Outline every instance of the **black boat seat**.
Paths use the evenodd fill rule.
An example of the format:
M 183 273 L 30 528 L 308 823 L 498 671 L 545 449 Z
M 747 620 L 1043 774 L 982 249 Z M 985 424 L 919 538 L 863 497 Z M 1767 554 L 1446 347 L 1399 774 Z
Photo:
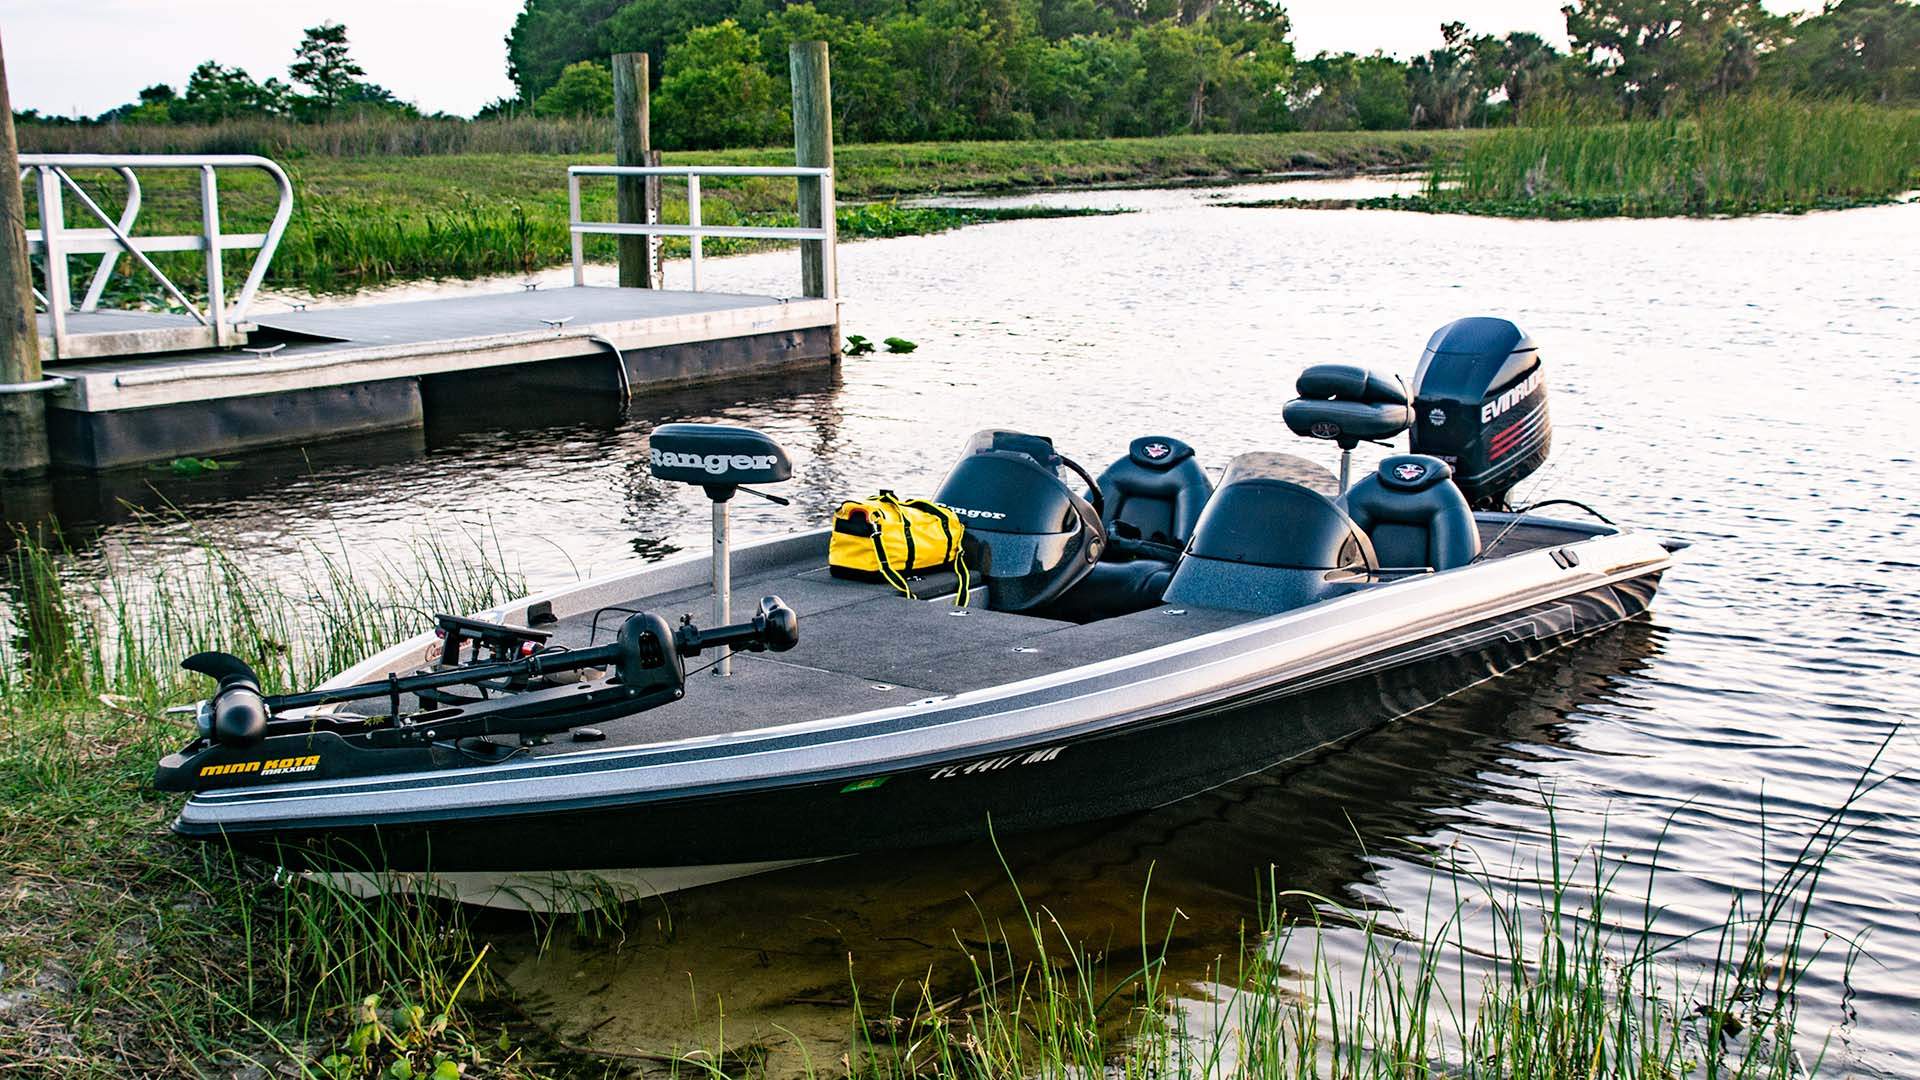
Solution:
M 1112 463 L 1094 482 L 1102 501 L 1102 516 L 1109 538 L 1100 563 L 1048 610 L 1057 617 L 1083 622 L 1129 614 L 1159 605 L 1176 563 L 1213 491 L 1212 482 L 1195 458 L 1192 447 L 1180 440 L 1164 436 L 1146 436 L 1133 440 L 1126 456 Z
M 1164 603 L 1267 613 L 1289 610 L 1343 594 L 1369 582 L 1379 565 L 1367 534 L 1328 496 L 1283 476 L 1284 455 L 1253 453 L 1234 459 L 1207 506 L 1165 592 Z
M 1468 564 L 1480 553 L 1479 529 L 1464 495 L 1451 480 L 1451 468 L 1441 459 L 1426 455 L 1406 454 L 1387 457 L 1375 472 L 1355 483 L 1339 500 L 1348 515 L 1367 534 L 1382 566 L 1390 569 L 1430 567 L 1439 572 Z
M 1177 549 L 1185 546 L 1214 487 L 1188 444 L 1167 436 L 1146 436 L 1133 440 L 1126 456 L 1112 463 L 1097 479 L 1096 485 L 1104 503 L 1102 516 L 1111 537 L 1126 540 L 1141 540 Z M 1122 545 L 1109 545 L 1106 561 L 1125 562 L 1140 555 Z
M 1342 448 L 1351 449 L 1359 442 L 1391 439 L 1412 425 L 1412 412 L 1409 394 L 1397 376 L 1349 364 L 1324 364 L 1308 367 L 1295 382 L 1299 397 L 1283 406 L 1283 420 L 1296 435 L 1336 441 Z
M 725 501 L 737 485 L 781 482 L 792 477 L 792 464 L 785 451 L 771 437 L 753 429 L 727 425 L 692 423 L 671 423 L 654 428 L 649 437 L 650 474 L 662 481 L 703 486 L 718 501 Z

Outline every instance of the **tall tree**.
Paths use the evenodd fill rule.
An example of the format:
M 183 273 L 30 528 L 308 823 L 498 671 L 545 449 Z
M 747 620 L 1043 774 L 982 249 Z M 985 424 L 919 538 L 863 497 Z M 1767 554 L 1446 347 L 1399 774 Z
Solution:
M 1759 0 L 1578 0 L 1562 8 L 1573 49 L 1585 55 L 1594 75 L 1607 84 L 1629 112 L 1658 113 L 1684 103 L 1689 96 L 1727 88 L 1751 68 L 1740 61 L 1740 54 L 1756 57 L 1774 47 L 1788 21 L 1766 13 Z
M 1442 25 L 1443 46 L 1413 60 L 1408 68 L 1408 85 L 1413 104 L 1412 117 L 1415 126 L 1450 128 L 1464 127 L 1488 96 L 1482 63 L 1476 62 L 1476 52 L 1485 52 L 1487 38 L 1478 43 L 1468 37 L 1464 23 L 1452 21 Z
M 1839 95 L 1884 103 L 1920 100 L 1920 5 L 1906 0 L 1838 0 L 1795 28 L 1792 43 L 1761 60 L 1767 82 L 1796 92 Z
M 287 85 L 271 77 L 263 82 L 255 82 L 243 68 L 225 66 L 210 60 L 198 66 L 192 73 L 179 100 L 168 104 L 172 118 L 186 122 L 209 123 L 250 116 L 282 116 L 288 112 L 291 90 Z
M 350 93 L 364 69 L 349 57 L 346 26 L 339 23 L 324 22 L 317 26 L 307 28 L 295 51 L 296 61 L 289 68 L 289 73 L 294 82 L 307 86 L 326 110 L 331 111 Z
M 622 6 L 622 0 L 528 0 L 506 37 L 509 77 L 515 82 L 520 100 L 533 102 L 559 79 L 563 70 L 572 63 L 604 56 L 601 39 L 602 30 L 608 19 Z
M 1528 32 L 1512 32 L 1500 41 L 1491 58 L 1493 81 L 1504 93 L 1511 108 L 1516 116 L 1524 111 L 1526 103 L 1542 86 L 1562 59 L 1560 55 L 1542 36 Z

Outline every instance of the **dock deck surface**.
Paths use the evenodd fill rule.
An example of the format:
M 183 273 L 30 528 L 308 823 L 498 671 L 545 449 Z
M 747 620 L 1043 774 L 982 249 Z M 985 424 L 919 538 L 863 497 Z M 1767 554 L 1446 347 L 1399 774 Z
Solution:
M 606 342 L 621 351 L 833 327 L 838 319 L 835 301 L 740 294 L 583 286 L 280 312 L 253 316 L 250 348 L 283 345 L 270 356 L 227 348 L 84 359 L 50 365 L 49 372 L 69 380 L 49 404 L 77 411 L 94 412 L 339 385 L 588 355 L 606 350 Z M 193 326 L 191 316 L 130 312 L 72 314 L 68 327 L 79 334 Z

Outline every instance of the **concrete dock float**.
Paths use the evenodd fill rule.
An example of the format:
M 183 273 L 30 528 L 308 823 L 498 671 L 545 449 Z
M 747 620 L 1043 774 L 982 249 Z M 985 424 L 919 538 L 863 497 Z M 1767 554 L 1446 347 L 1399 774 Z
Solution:
M 47 396 L 48 442 L 55 464 L 94 469 L 421 425 L 438 380 L 483 380 L 496 393 L 560 391 L 635 393 L 644 389 L 831 363 L 836 358 L 836 300 L 593 286 L 571 287 L 251 315 L 246 350 L 212 349 L 77 359 L 50 370 L 66 383 Z M 105 311 L 68 315 L 68 333 L 80 341 L 98 334 L 164 332 L 169 317 L 190 325 L 189 317 Z

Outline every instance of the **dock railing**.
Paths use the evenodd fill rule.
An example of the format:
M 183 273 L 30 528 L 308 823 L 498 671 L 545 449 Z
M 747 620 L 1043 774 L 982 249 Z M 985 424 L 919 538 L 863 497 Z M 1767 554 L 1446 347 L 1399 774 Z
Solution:
M 584 285 L 584 239 L 587 234 L 689 237 L 691 290 L 700 291 L 704 237 L 811 241 L 820 243 L 825 297 L 832 300 L 835 280 L 835 196 L 831 169 L 811 167 L 707 166 L 621 166 L 581 165 L 568 168 L 568 188 L 573 284 Z M 702 216 L 702 177 L 784 177 L 818 181 L 820 226 L 705 225 Z M 688 220 L 685 224 L 588 221 L 582 218 L 580 179 L 587 176 L 683 178 L 687 185 Z
M 95 312 L 121 255 L 126 255 L 153 277 L 168 296 L 196 319 L 197 327 L 168 331 L 168 348 L 229 346 L 244 341 L 241 327 L 291 215 L 293 190 L 285 171 L 268 158 L 252 155 L 22 154 L 19 158 L 23 183 L 32 179 L 39 209 L 39 227 L 26 229 L 29 255 L 44 260 L 46 291 L 34 293 L 49 315 L 55 359 L 70 358 L 72 341 L 66 321 L 70 311 Z M 143 194 L 136 169 L 198 169 L 201 226 L 197 233 L 177 235 L 135 235 Z M 229 234 L 221 228 L 218 188 L 219 169 L 253 168 L 267 173 L 277 186 L 278 204 L 266 232 Z M 150 252 L 196 251 L 204 253 L 206 299 L 204 307 L 196 304 L 148 257 Z M 110 170 L 119 174 L 127 187 L 119 216 L 109 215 L 71 175 L 71 170 Z M 255 248 L 253 263 L 237 297 L 230 304 L 226 298 L 223 252 Z M 98 254 L 102 257 L 79 304 L 73 303 L 69 256 Z M 100 225 L 80 228 L 67 226 L 65 203 L 69 191 Z

